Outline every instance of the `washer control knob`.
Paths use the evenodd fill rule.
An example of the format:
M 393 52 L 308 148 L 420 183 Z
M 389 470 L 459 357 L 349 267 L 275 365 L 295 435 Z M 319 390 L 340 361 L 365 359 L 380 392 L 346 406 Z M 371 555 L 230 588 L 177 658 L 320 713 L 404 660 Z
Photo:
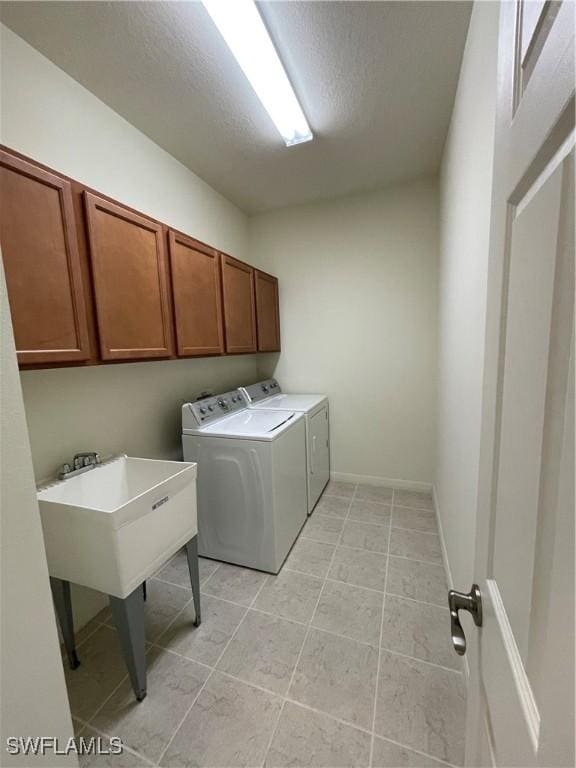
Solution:
M 222 398 L 218 400 L 218 405 L 222 408 L 228 407 L 227 406 L 227 400 L 224 398 Z
M 262 388 L 263 391 L 266 392 L 268 391 L 268 387 L 267 385 L 263 385 Z
M 208 410 L 212 412 L 214 410 L 214 406 L 211 404 L 209 405 L 208 406 Z
M 202 406 L 199 410 L 202 415 L 206 414 L 206 408 Z
M 236 403 L 237 399 L 237 397 L 236 396 L 232 396 L 232 403 Z

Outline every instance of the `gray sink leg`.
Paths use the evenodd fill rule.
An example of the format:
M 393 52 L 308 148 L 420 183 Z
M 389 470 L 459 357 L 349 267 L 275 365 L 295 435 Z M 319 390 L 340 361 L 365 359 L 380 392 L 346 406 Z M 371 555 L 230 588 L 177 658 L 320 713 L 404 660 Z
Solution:
M 117 629 L 134 693 L 138 701 L 142 701 L 146 696 L 147 691 L 146 680 L 144 611 L 143 589 L 139 585 L 129 596 L 123 599 L 110 596 L 110 601 L 114 622 Z
M 197 534 L 186 543 L 185 547 L 190 575 L 195 612 L 195 617 L 194 626 L 199 626 L 201 622 L 200 587 Z
M 67 654 L 69 665 L 72 670 L 76 669 L 80 663 L 76 654 L 74 632 L 70 587 L 70 582 L 53 577 L 50 577 L 50 584 L 55 607 L 61 630 Z

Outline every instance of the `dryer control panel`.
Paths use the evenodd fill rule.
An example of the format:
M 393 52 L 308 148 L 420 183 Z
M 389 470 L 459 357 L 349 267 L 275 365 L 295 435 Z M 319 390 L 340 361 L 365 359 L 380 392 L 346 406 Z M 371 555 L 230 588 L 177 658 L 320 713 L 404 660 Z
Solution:
M 191 411 L 198 425 L 203 425 L 209 423 L 226 415 L 243 409 L 247 407 L 247 401 L 245 395 L 239 390 L 233 390 L 215 396 L 207 397 L 201 400 L 186 404 L 184 407 Z
M 243 388 L 242 389 L 246 395 L 249 402 L 253 403 L 281 393 L 282 389 L 276 379 L 268 379 Z

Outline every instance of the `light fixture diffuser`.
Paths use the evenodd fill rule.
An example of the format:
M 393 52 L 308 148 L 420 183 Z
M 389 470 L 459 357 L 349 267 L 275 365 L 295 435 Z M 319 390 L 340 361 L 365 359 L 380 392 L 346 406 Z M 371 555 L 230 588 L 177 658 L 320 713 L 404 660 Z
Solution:
M 284 140 L 286 147 L 312 140 L 313 135 L 261 17 L 253 0 L 203 0 L 203 4 Z

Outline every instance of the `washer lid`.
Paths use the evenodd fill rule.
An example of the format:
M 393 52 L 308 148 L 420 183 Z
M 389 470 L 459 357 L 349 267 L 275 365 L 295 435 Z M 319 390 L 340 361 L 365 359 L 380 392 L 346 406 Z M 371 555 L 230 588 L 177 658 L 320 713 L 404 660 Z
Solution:
M 265 409 L 285 410 L 303 412 L 309 412 L 325 402 L 327 399 L 326 395 L 306 394 L 279 394 L 265 399 L 259 402 L 250 404 L 250 408 L 254 410 Z
M 218 437 L 238 438 L 262 441 L 272 441 L 303 418 L 301 413 L 273 410 L 256 409 L 250 410 L 246 409 L 195 430 L 184 429 L 184 433 Z

